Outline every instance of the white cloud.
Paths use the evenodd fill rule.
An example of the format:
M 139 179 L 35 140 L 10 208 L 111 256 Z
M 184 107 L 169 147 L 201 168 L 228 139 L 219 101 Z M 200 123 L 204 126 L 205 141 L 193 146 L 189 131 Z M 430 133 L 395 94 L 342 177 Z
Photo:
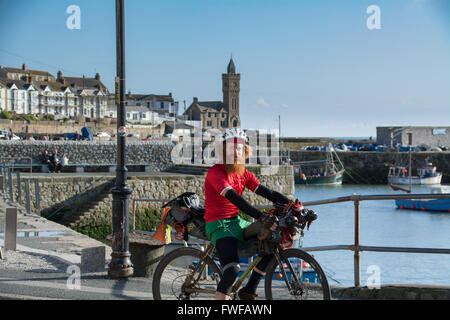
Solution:
M 259 97 L 256 101 L 252 106 L 253 107 L 258 108 L 262 107 L 271 108 L 277 109 L 275 108 L 288 108 L 288 105 L 283 103 L 284 104 L 271 104 L 267 103 L 263 97 Z
M 408 3 L 407 7 L 412 8 L 419 8 L 423 6 L 424 5 L 431 3 L 432 0 L 413 0 L 409 3 Z
M 262 106 L 260 105 L 265 106 L 269 106 L 265 101 L 263 97 L 259 97 L 256 102 L 257 105 Z

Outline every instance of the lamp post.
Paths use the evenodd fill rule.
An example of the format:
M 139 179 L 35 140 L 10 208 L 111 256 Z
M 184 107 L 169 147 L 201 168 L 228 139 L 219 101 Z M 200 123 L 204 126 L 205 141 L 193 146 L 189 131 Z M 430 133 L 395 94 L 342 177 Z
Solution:
M 124 21 L 124 0 L 116 0 L 116 28 L 117 62 L 116 94 L 117 116 L 117 163 L 115 187 L 111 190 L 113 198 L 112 217 L 112 249 L 111 260 L 108 271 L 108 276 L 112 278 L 125 278 L 133 275 L 133 266 L 131 262 L 129 248 L 129 199 L 132 189 L 127 188 L 125 160 L 126 124 L 124 99 L 125 101 L 125 56 Z

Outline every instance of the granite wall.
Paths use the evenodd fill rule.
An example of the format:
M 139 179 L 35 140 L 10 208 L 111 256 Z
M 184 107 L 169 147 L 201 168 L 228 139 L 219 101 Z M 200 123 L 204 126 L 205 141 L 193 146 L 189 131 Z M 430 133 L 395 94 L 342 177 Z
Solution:
M 113 177 L 93 176 L 77 176 L 75 173 L 73 177 L 64 177 L 56 175 L 45 177 L 39 177 L 40 201 L 41 210 L 48 213 L 57 209 L 63 204 L 69 209 L 74 210 L 94 198 L 104 184 L 112 182 Z M 197 193 L 204 202 L 204 185 L 205 175 L 167 174 L 155 174 L 143 176 L 129 176 L 127 186 L 133 189 L 130 199 L 129 208 L 130 216 L 133 210 L 133 199 L 151 198 L 160 199 L 171 199 L 187 191 Z M 255 174 L 261 183 L 288 196 L 293 196 L 295 190 L 292 167 L 288 166 L 278 167 L 248 167 L 249 170 Z M 112 194 L 107 190 L 105 198 L 81 218 L 76 227 L 111 225 L 112 199 Z M 267 200 L 253 193 L 246 190 L 243 195 L 251 204 L 268 204 Z M 139 208 L 143 206 L 154 208 L 160 208 L 163 202 L 137 202 Z M 31 183 L 31 199 L 33 211 L 35 206 L 34 183 Z M 17 199 L 16 177 L 13 177 L 15 199 Z M 26 192 L 22 190 L 22 200 Z M 23 178 L 21 184 L 24 189 Z
M 68 158 L 69 163 L 111 164 L 116 163 L 117 155 L 117 145 L 116 141 L 29 141 L 12 141 L 0 140 L 0 162 L 17 162 L 28 163 L 32 158 L 32 162 L 39 163 L 41 154 L 46 150 L 51 154 L 56 148 L 59 154 Z M 170 157 L 170 153 L 173 147 L 172 143 L 164 141 L 141 141 L 137 142 L 129 141 L 126 144 L 126 164 L 151 163 L 157 171 L 164 170 L 172 165 Z

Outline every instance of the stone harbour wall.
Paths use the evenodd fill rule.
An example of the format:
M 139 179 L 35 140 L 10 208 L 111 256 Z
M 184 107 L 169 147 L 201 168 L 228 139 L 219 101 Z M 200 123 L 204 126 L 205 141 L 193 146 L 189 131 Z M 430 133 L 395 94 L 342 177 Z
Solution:
M 129 209 L 130 217 L 130 226 L 132 223 L 133 202 L 132 199 L 146 198 L 163 199 L 171 199 L 185 192 L 194 192 L 198 194 L 202 203 L 204 200 L 204 175 L 166 175 L 162 176 L 146 176 L 134 177 L 128 180 L 128 186 L 133 189 L 130 199 Z M 292 197 L 295 192 L 292 168 L 287 166 L 279 168 L 278 173 L 270 174 L 273 172 L 261 172 L 261 168 L 248 168 L 253 171 L 261 183 L 288 196 Z M 95 211 L 88 214 L 83 217 L 76 227 L 110 225 L 112 220 L 112 195 L 110 194 L 103 202 L 96 207 Z M 255 205 L 264 205 L 269 203 L 267 200 L 247 190 L 242 194 L 249 202 Z M 151 203 L 143 201 L 137 201 L 137 211 L 141 208 L 146 207 L 159 209 L 164 202 L 155 202 Z
M 130 199 L 129 208 L 130 216 L 133 211 L 133 199 L 145 198 L 164 199 L 171 199 L 185 192 L 196 192 L 203 203 L 204 199 L 204 185 L 205 175 L 161 174 L 152 174 L 152 175 L 128 177 L 128 187 L 133 189 Z M 41 196 L 41 211 L 54 211 L 66 201 L 71 209 L 75 209 L 87 201 L 79 195 L 84 190 L 112 182 L 113 177 L 89 176 L 60 177 L 56 175 L 52 177 L 39 178 L 39 184 Z M 253 172 L 261 183 L 292 198 L 295 190 L 292 167 L 288 166 L 272 167 L 248 167 L 249 171 Z M 109 193 L 95 208 L 83 216 L 76 227 L 110 225 L 112 220 L 111 214 L 112 210 L 112 194 Z M 269 204 L 267 200 L 247 190 L 242 194 L 249 202 L 255 205 Z M 159 209 L 163 202 L 137 202 L 138 208 L 147 207 Z M 35 200 L 34 191 L 34 184 L 31 184 L 32 192 L 31 191 L 32 208 L 34 209 Z M 72 198 L 79 198 L 72 202 Z M 22 200 L 24 196 L 22 191 Z
M 347 172 L 344 176 L 344 183 L 375 184 L 387 184 L 387 176 L 389 169 L 388 164 L 401 164 L 408 167 L 409 159 L 408 153 L 364 151 L 356 152 L 339 152 L 337 153 Z M 412 152 L 411 161 L 414 175 L 416 166 L 422 165 L 426 162 L 430 162 L 437 167 L 437 171 L 443 173 L 442 183 L 450 183 L 450 152 Z M 322 160 L 326 159 L 326 153 L 318 151 L 290 151 L 290 158 L 292 162 L 316 160 Z
M 51 154 L 56 149 L 60 155 L 68 158 L 69 163 L 112 164 L 116 163 L 117 155 L 117 143 L 113 141 L 30 141 L 26 140 L 22 141 L 12 141 L 0 140 L 0 162 L 29 162 L 30 157 L 34 163 L 39 163 L 41 154 L 46 150 Z M 141 141 L 137 142 L 129 141 L 126 145 L 126 164 L 141 163 L 151 163 L 156 171 L 164 170 L 172 165 L 170 154 L 173 147 L 172 143 L 164 141 Z

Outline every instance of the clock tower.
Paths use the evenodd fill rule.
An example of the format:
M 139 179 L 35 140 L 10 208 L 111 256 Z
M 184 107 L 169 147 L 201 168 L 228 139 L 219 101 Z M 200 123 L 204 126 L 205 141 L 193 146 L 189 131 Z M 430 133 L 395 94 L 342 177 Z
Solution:
M 222 75 L 222 80 L 223 102 L 224 106 L 228 113 L 227 119 L 228 123 L 227 127 L 240 127 L 239 106 L 240 79 L 240 74 L 236 74 L 236 69 L 233 60 L 231 58 L 227 68 L 227 73 Z

